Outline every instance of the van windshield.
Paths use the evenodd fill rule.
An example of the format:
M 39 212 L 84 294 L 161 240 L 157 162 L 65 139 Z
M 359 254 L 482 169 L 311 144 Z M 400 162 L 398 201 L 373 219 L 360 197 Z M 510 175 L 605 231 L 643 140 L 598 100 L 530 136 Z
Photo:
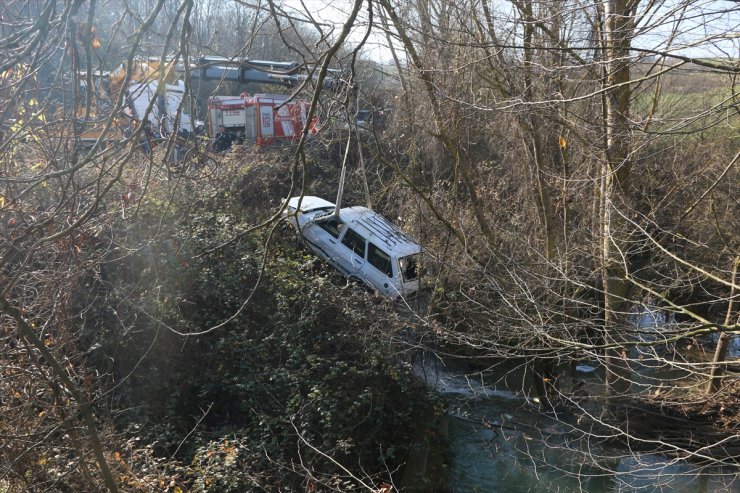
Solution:
M 333 238 L 338 238 L 342 231 L 344 227 L 344 223 L 339 220 L 335 218 L 332 218 L 327 220 L 321 221 L 317 223 L 321 228 L 329 233 Z
M 399 266 L 403 277 L 403 281 L 406 282 L 412 281 L 418 279 L 420 273 L 419 270 L 419 253 L 414 255 L 410 255 L 399 259 Z

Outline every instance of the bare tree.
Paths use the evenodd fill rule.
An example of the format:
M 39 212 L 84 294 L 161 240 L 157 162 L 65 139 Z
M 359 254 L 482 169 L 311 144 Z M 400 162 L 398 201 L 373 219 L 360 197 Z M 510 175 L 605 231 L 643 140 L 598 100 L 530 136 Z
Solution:
M 735 284 L 726 268 L 735 248 L 725 242 L 735 222 L 722 213 L 711 236 L 724 257 L 718 265 L 704 255 L 709 252 L 686 237 L 704 228 L 699 222 L 686 223 L 680 204 L 700 201 L 706 186 L 690 191 L 708 165 L 727 187 L 731 186 L 725 171 L 735 151 L 721 132 L 710 146 L 719 152 L 710 165 L 699 157 L 696 137 L 714 125 L 735 98 L 736 61 L 700 60 L 692 69 L 728 84 L 722 102 L 703 112 L 686 100 L 670 107 L 665 86 L 676 83 L 692 60 L 681 52 L 687 9 L 700 16 L 701 5 L 686 2 L 677 10 L 660 2 L 601 2 L 589 5 L 542 2 L 512 2 L 511 7 L 483 4 L 462 8 L 437 22 L 427 12 L 447 12 L 444 3 L 384 5 L 398 39 L 409 53 L 407 78 L 419 80 L 432 125 L 415 127 L 438 140 L 452 166 L 453 186 L 433 172 L 417 179 L 418 170 L 439 156 L 439 147 L 405 138 L 410 156 L 388 150 L 387 163 L 411 188 L 426 207 L 408 214 L 437 218 L 442 229 L 460 242 L 456 255 L 448 251 L 438 269 L 456 289 L 439 300 L 440 317 L 458 319 L 457 330 L 444 333 L 463 355 L 523 357 L 553 362 L 552 368 L 536 365 L 534 386 L 553 393 L 555 402 L 572 392 L 563 363 L 586 357 L 605 364 L 608 395 L 626 397 L 612 402 L 611 413 L 628 414 L 659 386 L 670 386 L 676 409 L 688 398 L 679 387 L 706 382 L 707 359 L 693 367 L 686 354 L 660 355 L 660 346 L 695 336 L 702 331 L 736 331 L 731 319 L 701 316 L 693 306 L 730 308 L 726 290 Z M 686 380 L 656 381 L 651 391 L 641 381 L 645 357 L 682 370 Z M 665 336 L 645 335 L 635 316 L 653 310 L 675 323 L 665 323 Z M 643 36 L 656 30 L 667 34 L 662 45 L 646 45 Z M 690 292 L 700 286 L 713 292 L 701 302 L 690 301 Z M 444 251 L 439 232 L 424 224 L 437 251 Z M 717 196 L 724 206 L 737 203 L 723 189 Z M 446 63 L 433 59 L 432 47 L 451 56 Z M 510 128 L 521 129 L 521 145 L 512 143 Z M 723 10 L 702 13 L 704 22 L 712 22 Z M 396 117 L 401 125 L 415 120 L 402 113 Z M 702 445 L 719 451 L 723 440 Z M 682 162 L 666 163 L 664 151 Z M 699 249 L 677 250 L 684 241 Z M 635 438 L 617 424 L 624 440 Z M 663 176 L 660 185 L 646 176 Z M 601 425 L 615 426 L 606 415 Z M 718 37 L 703 45 L 711 50 Z M 675 14 L 679 24 L 666 23 Z
M 394 216 L 427 245 L 431 301 L 397 320 L 384 308 L 373 309 L 379 319 L 358 318 L 383 336 L 390 354 L 406 355 L 420 348 L 490 369 L 499 384 L 527 395 L 527 404 L 556 418 L 583 447 L 576 452 L 602 473 L 609 470 L 607 454 L 592 444 L 595 437 L 721 466 L 736 467 L 739 437 L 721 409 L 735 409 L 737 384 L 727 346 L 737 334 L 737 72 L 737 12 L 734 5 L 642 0 L 467 2 L 441 0 L 353 2 L 340 6 L 341 22 L 321 21 L 309 5 L 289 9 L 280 3 L 147 0 L 71 2 L 5 2 L 0 9 L 0 280 L 2 399 L 0 488 L 53 489 L 63 483 L 78 490 L 127 489 L 120 477 L 141 481 L 134 489 L 178 488 L 188 468 L 174 459 L 219 408 L 204 405 L 171 454 L 136 447 L 115 427 L 116 399 L 133 407 L 133 376 L 150 367 L 150 351 L 166 360 L 175 346 L 205 368 L 219 366 L 193 350 L 197 340 L 220 356 L 225 350 L 211 339 L 270 297 L 267 280 L 294 282 L 269 267 L 281 223 L 280 198 L 336 188 L 342 162 L 348 171 L 348 194 Z M 303 62 L 310 70 L 301 84 L 285 91 L 311 99 L 307 119 L 319 114 L 324 124 L 315 138 L 307 126 L 294 146 L 276 152 L 278 165 L 241 175 L 244 164 L 272 159 L 251 149 L 206 159 L 208 166 L 179 166 L 172 157 L 184 149 L 201 150 L 174 132 L 158 138 L 147 123 L 162 102 L 151 99 L 140 122 L 129 116 L 131 83 L 184 81 L 185 96 L 237 90 L 217 83 L 200 92 L 193 72 L 202 54 L 236 60 L 262 58 Z M 333 411 L 313 408 L 309 398 L 290 412 L 301 419 L 281 421 L 265 411 L 289 393 L 288 377 L 247 389 L 266 397 L 259 409 L 247 409 L 262 434 L 294 439 L 292 462 L 224 440 L 207 442 L 192 458 L 234 464 L 243 447 L 255 469 L 241 468 L 259 488 L 265 462 L 307 489 L 373 489 L 381 474 L 343 463 L 354 445 L 339 438 L 321 449 Z M 194 293 L 199 277 L 224 271 L 222 254 L 235 266 L 250 265 L 250 282 L 226 276 L 222 293 L 204 293 L 201 302 L 227 306 L 230 313 L 191 319 L 184 286 Z M 245 175 L 242 203 L 258 202 L 260 185 L 273 193 L 251 223 L 231 222 L 239 213 L 207 216 L 209 200 L 231 194 Z M 119 368 L 105 361 L 88 331 L 114 328 L 128 335 L 139 330 L 149 338 L 132 344 Z M 362 59 L 363 46 L 374 32 L 386 39 L 396 67 L 379 77 L 380 67 Z M 590 382 L 588 396 L 573 368 L 581 363 L 604 369 L 605 385 Z M 362 104 L 376 104 L 374 126 L 359 130 L 352 120 Z M 344 71 L 345 89 L 327 95 L 329 67 Z M 355 411 L 376 395 L 343 388 Z M 281 310 L 303 314 L 304 302 L 280 293 Z M 282 363 L 292 359 L 266 332 L 262 338 Z M 235 339 L 226 339 L 246 363 L 255 357 Z M 354 351 L 367 340 L 331 334 Z M 307 309 L 303 327 L 317 328 L 323 318 Z M 718 339 L 713 359 L 699 351 L 711 336 Z M 183 103 L 170 115 L 177 123 L 190 113 Z M 350 300 L 346 314 L 364 313 L 357 298 Z M 317 384 L 307 395 L 339 394 Z M 312 344 L 321 347 L 330 338 L 316 330 Z M 317 274 L 296 261 L 293 269 L 309 277 Z M 321 277 L 315 283 L 317 297 L 328 292 Z M 172 226 L 193 221 L 189 236 Z M 126 449 L 139 461 L 136 466 L 120 456 Z M 482 427 L 503 429 L 504 424 L 484 420 Z M 251 239 L 254 231 L 265 231 L 263 244 Z M 196 274 L 187 269 L 194 261 L 204 268 Z M 117 284 L 105 280 L 114 265 Z M 668 376 L 656 375 L 649 365 L 658 365 Z M 399 357 L 390 370 L 408 367 Z M 230 247 L 244 255 L 229 259 Z

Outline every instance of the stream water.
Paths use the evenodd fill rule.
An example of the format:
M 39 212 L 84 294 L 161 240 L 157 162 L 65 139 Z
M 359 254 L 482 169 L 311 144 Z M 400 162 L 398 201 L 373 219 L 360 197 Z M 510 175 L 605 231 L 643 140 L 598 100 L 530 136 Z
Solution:
M 449 410 L 448 444 L 452 467 L 449 490 L 457 493 L 468 492 L 677 492 L 684 493 L 725 492 L 740 493 L 740 467 L 706 468 L 681 460 L 659 455 L 633 452 L 607 444 L 597 437 L 583 435 L 576 431 L 575 418 L 567 415 L 551 416 L 539 411 L 535 397 L 515 390 L 526 380 L 525 370 L 512 365 L 507 368 L 505 362 L 497 366 L 496 375 L 477 372 L 466 366 L 445 363 L 430 355 L 425 355 L 415 365 L 416 374 L 447 399 Z M 579 376 L 588 388 L 600 386 L 603 378 L 602 370 L 586 365 L 580 365 Z M 507 371 L 507 379 L 499 378 L 502 371 Z
M 659 336 L 662 329 L 665 328 L 669 329 L 673 328 L 675 321 L 672 316 L 666 315 L 664 311 L 643 307 L 641 308 L 633 308 L 628 317 L 628 321 L 634 329 L 644 332 L 645 337 L 654 341 Z M 715 333 L 701 338 L 697 341 L 700 347 L 695 348 L 709 353 L 708 359 L 711 359 L 717 344 L 719 334 Z M 727 354 L 727 358 L 731 360 L 740 358 L 740 335 L 735 335 L 730 340 Z M 649 337 L 652 333 L 653 337 Z
M 694 463 L 661 455 L 631 451 L 593 435 L 581 432 L 577 417 L 568 413 L 548 414 L 541 412 L 537 397 L 520 390 L 531 388 L 531 377 L 520 362 L 503 360 L 496 363 L 486 372 L 458 363 L 443 361 L 430 354 L 420 356 L 414 367 L 418 376 L 447 400 L 449 409 L 448 442 L 452 467 L 449 490 L 455 492 L 587 492 L 591 493 L 616 492 L 740 493 L 740 467 L 733 465 L 722 467 L 702 467 Z M 633 391 L 655 391 L 656 382 L 680 381 L 682 370 L 666 362 L 658 353 L 672 349 L 659 346 L 632 349 L 635 367 Z M 597 362 L 578 364 L 568 370 L 569 399 L 603 393 L 604 370 Z M 673 323 L 663 313 L 653 310 L 637 310 L 629 316 L 631 325 L 643 333 L 639 338 L 655 341 L 663 327 L 670 327 Z M 683 355 L 693 353 L 693 359 L 710 360 L 717 340 L 717 335 L 707 337 L 681 349 Z M 740 337 L 734 336 L 728 352 L 728 359 L 740 359 Z M 598 409 L 583 407 L 588 412 L 599 413 Z

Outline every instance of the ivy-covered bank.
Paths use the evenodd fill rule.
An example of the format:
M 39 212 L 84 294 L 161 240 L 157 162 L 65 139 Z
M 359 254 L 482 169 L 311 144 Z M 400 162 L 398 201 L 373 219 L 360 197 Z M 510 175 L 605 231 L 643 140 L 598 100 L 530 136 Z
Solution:
M 119 433 L 121 447 L 111 455 L 113 467 L 136 489 L 160 485 L 175 491 L 322 491 L 331 487 L 342 491 L 394 483 L 400 479 L 420 417 L 434 408 L 432 397 L 413 377 L 400 347 L 393 342 L 403 330 L 391 303 L 349 287 L 296 244 L 291 231 L 282 223 L 250 231 L 263 217 L 245 203 L 239 179 L 207 186 L 163 181 L 152 184 L 143 199 L 115 219 L 103 241 L 106 249 L 98 272 L 92 274 L 77 299 L 82 315 L 81 345 L 88 350 L 87 361 L 104 380 L 96 404 Z M 261 202 L 262 215 L 273 212 Z

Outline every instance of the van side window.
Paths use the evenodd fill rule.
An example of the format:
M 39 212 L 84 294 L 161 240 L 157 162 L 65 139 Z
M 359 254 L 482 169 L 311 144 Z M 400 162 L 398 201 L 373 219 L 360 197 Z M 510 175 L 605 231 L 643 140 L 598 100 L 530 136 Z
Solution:
M 326 231 L 335 238 L 338 238 L 344 228 L 345 224 L 339 220 L 335 218 L 326 221 L 322 221 L 317 223 L 320 227 Z
M 393 276 L 391 259 L 389 255 L 383 251 L 371 242 L 368 242 L 368 262 L 374 267 L 389 277 Z
M 350 249 L 357 255 L 364 259 L 365 253 L 366 241 L 363 237 L 350 228 L 347 231 L 342 241 L 342 243 Z

